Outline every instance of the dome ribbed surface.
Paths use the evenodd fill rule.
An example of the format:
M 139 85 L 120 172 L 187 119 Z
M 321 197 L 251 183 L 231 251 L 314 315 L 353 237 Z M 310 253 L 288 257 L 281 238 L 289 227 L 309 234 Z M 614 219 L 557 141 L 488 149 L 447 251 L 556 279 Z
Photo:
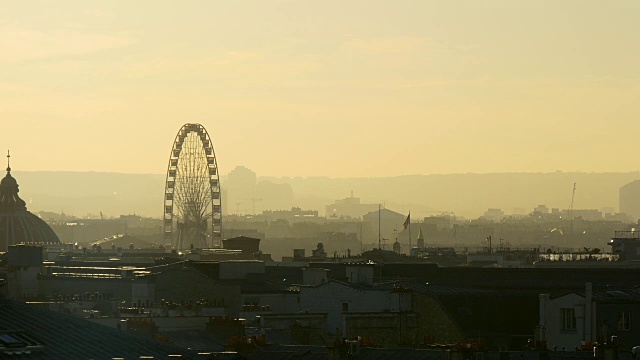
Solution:
M 58 237 L 48 224 L 38 217 L 30 212 L 26 208 L 26 204 L 18 195 L 18 186 L 17 182 L 11 175 L 10 168 L 7 168 L 7 175 L 0 182 L 0 251 L 6 251 L 9 245 L 24 243 L 59 243 Z
M 58 237 L 48 224 L 36 215 L 24 210 L 25 211 L 4 212 L 0 211 L 0 238 L 9 240 L 7 245 L 11 245 L 23 243 L 59 243 Z

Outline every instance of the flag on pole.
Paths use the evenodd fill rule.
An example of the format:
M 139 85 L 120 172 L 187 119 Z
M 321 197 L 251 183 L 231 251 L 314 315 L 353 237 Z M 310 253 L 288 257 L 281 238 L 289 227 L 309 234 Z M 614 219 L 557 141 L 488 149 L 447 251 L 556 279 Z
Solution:
M 404 230 L 406 230 L 410 223 L 410 211 L 404 223 L 403 222 L 403 226 Z

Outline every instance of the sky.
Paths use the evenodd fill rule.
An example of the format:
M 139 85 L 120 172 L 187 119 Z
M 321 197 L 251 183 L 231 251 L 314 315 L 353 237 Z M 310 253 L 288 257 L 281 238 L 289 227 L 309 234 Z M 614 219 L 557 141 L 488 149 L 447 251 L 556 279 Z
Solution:
M 243 165 L 264 176 L 376 177 L 415 174 L 572 171 L 595 172 L 639 171 L 637 140 L 640 128 L 640 1 L 620 1 L 568 0 L 558 1 L 358 0 L 110 1 L 0 1 L 0 148 L 11 149 L 14 171 L 83 171 L 164 174 L 173 140 L 183 123 L 202 123 L 212 138 L 221 174 Z

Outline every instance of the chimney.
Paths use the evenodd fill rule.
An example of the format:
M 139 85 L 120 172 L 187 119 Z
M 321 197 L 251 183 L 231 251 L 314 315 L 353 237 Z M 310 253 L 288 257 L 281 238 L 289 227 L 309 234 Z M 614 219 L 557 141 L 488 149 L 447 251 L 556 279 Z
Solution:
M 546 342 L 546 308 L 549 301 L 550 294 L 539 294 L 539 323 L 537 327 L 536 326 L 536 331 L 534 335 L 534 339 L 537 347 Z
M 546 306 L 550 296 L 549 294 L 540 294 L 539 297 L 539 326 L 541 327 L 545 327 L 546 325 Z
M 584 338 L 586 342 L 590 342 L 593 340 L 592 309 L 592 297 L 593 299 L 592 283 L 587 281 L 585 288 L 585 307 L 584 328 L 585 326 L 584 333 Z

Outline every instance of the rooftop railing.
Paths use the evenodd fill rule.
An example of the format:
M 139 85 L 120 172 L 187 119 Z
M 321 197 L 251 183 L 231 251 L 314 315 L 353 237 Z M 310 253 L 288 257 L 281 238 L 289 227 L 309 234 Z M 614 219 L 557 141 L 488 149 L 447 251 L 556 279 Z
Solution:
M 619 231 L 615 231 L 615 234 L 614 238 L 621 239 L 640 239 L 640 231 L 634 229 L 634 230 Z

